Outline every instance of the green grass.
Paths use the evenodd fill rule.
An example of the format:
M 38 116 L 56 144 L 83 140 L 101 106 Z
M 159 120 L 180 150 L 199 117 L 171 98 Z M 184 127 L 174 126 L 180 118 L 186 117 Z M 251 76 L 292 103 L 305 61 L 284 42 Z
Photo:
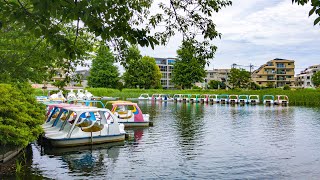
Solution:
M 194 90 L 174 90 L 152 89 L 145 90 L 143 89 L 124 89 L 120 91 L 116 89 L 100 88 L 88 88 L 86 89 L 95 96 L 99 96 L 120 97 L 123 101 L 127 98 L 136 98 L 140 96 L 140 94 L 145 93 L 149 94 L 150 96 L 153 94 L 169 94 L 173 96 L 175 94 L 227 94 L 232 95 L 230 94 L 241 95 L 259 95 L 261 101 L 263 96 L 264 95 L 286 95 L 289 97 L 289 101 L 290 105 L 316 106 L 320 106 L 320 89 L 294 89 L 290 90 L 274 89 L 252 90 L 202 90 L 198 89 Z M 42 95 L 47 95 L 46 89 L 43 94 L 42 89 L 36 89 L 35 94 L 39 96 Z
M 232 95 L 230 94 L 241 95 L 259 95 L 260 99 L 262 100 L 263 95 L 286 95 L 289 97 L 289 101 L 290 105 L 316 106 L 320 106 L 320 89 L 297 89 L 289 90 L 275 89 L 253 90 L 195 90 L 174 90 L 152 89 L 145 90 L 143 89 L 123 89 L 121 93 L 120 91 L 115 89 L 97 88 L 87 88 L 87 90 L 96 96 L 102 96 L 119 97 L 123 100 L 127 98 L 135 98 L 139 97 L 143 93 L 147 93 L 151 96 L 153 94 L 172 94 L 170 95 L 179 94 L 227 94 Z

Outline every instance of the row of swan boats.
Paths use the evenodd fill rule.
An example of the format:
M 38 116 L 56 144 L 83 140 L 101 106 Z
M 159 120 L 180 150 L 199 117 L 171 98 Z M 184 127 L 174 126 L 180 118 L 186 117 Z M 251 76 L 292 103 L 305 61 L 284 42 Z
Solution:
M 112 106 L 111 110 L 104 107 L 98 107 L 92 106 L 95 102 L 97 105 L 99 101 L 85 100 L 74 103 L 55 103 L 47 104 L 46 120 L 42 126 L 44 133 L 43 137 L 54 147 L 62 147 L 97 144 L 124 141 L 126 132 L 125 131 L 125 127 L 147 127 L 152 123 L 150 123 L 148 114 L 143 114 L 139 106 L 135 103 L 127 101 L 117 101 L 111 102 Z
M 171 97 L 170 95 L 166 94 L 154 94 L 150 97 L 149 94 L 141 94 L 138 98 L 138 100 L 143 100 L 162 101 L 166 102 L 167 101 L 183 102 L 198 103 L 207 103 L 212 102 L 210 103 L 232 104 L 260 104 L 260 96 L 258 95 L 237 95 L 219 94 L 221 95 L 215 94 L 201 94 L 203 95 L 197 94 L 176 94 Z M 289 100 L 288 96 L 284 95 L 264 95 L 261 102 L 266 105 L 287 105 L 289 104 Z
M 70 100 L 90 100 L 94 98 L 93 94 L 86 90 L 80 89 L 77 90 L 77 92 L 74 92 L 74 91 L 72 88 L 68 93 L 66 98 L 63 94 L 63 91 L 61 90 L 58 92 L 53 94 L 48 97 L 49 96 L 38 96 L 36 97 L 37 101 L 41 102 L 48 101 L 64 102 Z

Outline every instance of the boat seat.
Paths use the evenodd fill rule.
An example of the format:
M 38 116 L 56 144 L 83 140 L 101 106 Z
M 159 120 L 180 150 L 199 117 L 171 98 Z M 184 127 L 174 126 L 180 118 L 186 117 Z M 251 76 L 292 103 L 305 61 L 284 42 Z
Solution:
M 98 124 L 100 123 L 96 122 L 94 123 L 90 126 L 88 127 L 82 128 L 82 131 L 87 132 L 96 132 L 101 131 L 104 127 L 104 125 L 102 124 Z

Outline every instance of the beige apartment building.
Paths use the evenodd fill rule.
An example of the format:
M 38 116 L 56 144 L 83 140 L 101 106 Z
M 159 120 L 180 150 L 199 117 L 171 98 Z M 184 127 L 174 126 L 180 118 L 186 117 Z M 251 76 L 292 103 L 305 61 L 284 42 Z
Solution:
M 285 85 L 294 86 L 295 80 L 294 76 L 295 74 L 294 69 L 295 67 L 294 60 L 281 59 L 277 58 L 276 59 L 269 61 L 258 69 L 253 72 L 252 75 L 252 80 L 260 86 L 266 86 L 272 83 L 275 87 L 282 87 Z

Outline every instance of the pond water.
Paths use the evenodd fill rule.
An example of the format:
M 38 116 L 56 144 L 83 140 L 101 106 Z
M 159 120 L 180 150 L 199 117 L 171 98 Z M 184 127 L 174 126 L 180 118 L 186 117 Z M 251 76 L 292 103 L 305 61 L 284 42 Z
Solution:
M 320 175 L 320 108 L 295 107 L 235 106 L 215 104 L 211 105 L 200 104 L 164 103 L 149 103 L 145 102 L 139 104 L 144 113 L 149 113 L 154 123 L 154 127 L 126 130 L 132 136 L 123 143 L 110 145 L 106 144 L 90 147 L 63 148 L 53 149 L 33 143 L 29 148 L 27 155 L 27 161 L 23 175 L 27 177 L 57 179 L 190 179 L 269 179 L 318 179 Z

